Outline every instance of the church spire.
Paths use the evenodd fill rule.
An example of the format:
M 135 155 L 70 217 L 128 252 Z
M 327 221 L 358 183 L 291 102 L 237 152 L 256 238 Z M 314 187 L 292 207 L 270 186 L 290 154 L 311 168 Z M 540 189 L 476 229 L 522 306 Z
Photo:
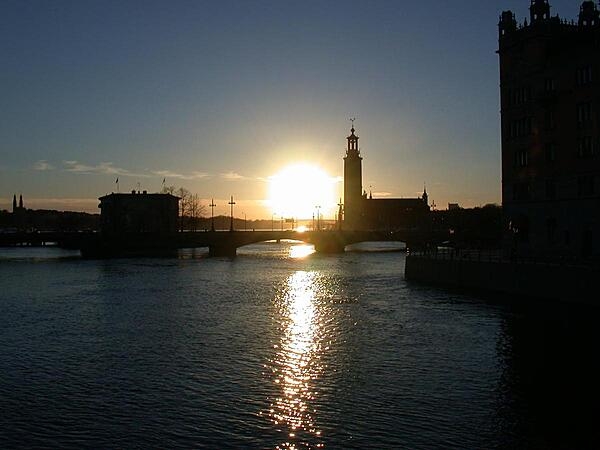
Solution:
M 22 195 L 20 195 L 19 200 L 19 209 L 22 209 L 23 207 L 23 200 Z
M 12 212 L 15 213 L 17 209 L 17 203 L 16 194 L 13 195 Z

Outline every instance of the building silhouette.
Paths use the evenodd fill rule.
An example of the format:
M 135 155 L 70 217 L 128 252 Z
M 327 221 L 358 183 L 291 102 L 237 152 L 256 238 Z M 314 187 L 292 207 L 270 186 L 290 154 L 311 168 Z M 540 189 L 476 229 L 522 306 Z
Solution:
M 16 194 L 14 194 L 13 197 L 12 208 L 12 212 L 13 214 L 17 214 L 21 213 L 25 211 L 22 194 L 19 197 L 19 201 L 17 205 L 17 201 Z
M 134 190 L 130 193 L 113 193 L 99 198 L 100 202 L 99 207 L 101 211 L 100 228 L 102 233 L 106 235 L 119 235 L 131 233 L 171 233 L 177 231 L 179 208 L 179 198 L 170 194 L 164 194 L 141 192 Z
M 502 11 L 499 24 L 499 47 L 501 99 L 502 173 L 502 198 L 507 230 L 506 243 L 517 254 L 580 257 L 600 254 L 600 90 L 600 13 L 595 2 L 586 0 L 581 6 L 578 21 L 569 22 L 551 14 L 548 0 L 531 0 L 529 21 L 519 24 L 512 11 Z
M 421 198 L 396 198 L 374 199 L 371 194 L 367 195 L 362 186 L 362 158 L 359 147 L 359 137 L 355 133 L 355 127 L 351 127 L 351 133 L 347 138 L 347 149 L 344 159 L 344 217 L 343 228 L 350 230 L 388 230 L 414 228 L 424 225 L 429 215 L 428 196 L 425 189 Z

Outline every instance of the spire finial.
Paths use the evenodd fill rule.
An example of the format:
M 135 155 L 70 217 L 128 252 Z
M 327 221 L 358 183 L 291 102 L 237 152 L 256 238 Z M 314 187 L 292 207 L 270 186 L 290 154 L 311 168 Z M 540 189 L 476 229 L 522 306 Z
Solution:
M 355 131 L 354 127 L 354 123 L 356 119 L 357 118 L 353 117 L 349 119 L 351 123 L 351 131 L 353 132 Z

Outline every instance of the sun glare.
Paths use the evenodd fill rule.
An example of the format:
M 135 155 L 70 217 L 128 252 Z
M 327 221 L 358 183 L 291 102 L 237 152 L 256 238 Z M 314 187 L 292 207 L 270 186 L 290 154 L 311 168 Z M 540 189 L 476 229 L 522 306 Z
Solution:
M 336 188 L 337 178 L 332 177 L 320 168 L 304 164 L 300 164 L 287 167 L 269 178 L 269 205 L 273 214 L 287 218 L 306 219 L 319 215 L 323 218 L 329 219 L 334 215 L 337 207 Z

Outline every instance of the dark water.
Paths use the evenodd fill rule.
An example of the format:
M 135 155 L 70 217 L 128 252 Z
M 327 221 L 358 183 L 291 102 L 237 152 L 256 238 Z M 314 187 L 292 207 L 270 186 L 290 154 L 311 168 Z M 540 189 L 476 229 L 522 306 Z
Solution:
M 403 253 L 348 253 L 336 256 L 302 255 L 305 247 L 265 244 L 240 249 L 237 259 L 206 258 L 202 252 L 184 251 L 179 259 L 136 259 L 88 261 L 58 250 L 29 248 L 0 251 L 0 448 L 366 448 L 387 449 L 600 448 L 600 403 L 596 311 L 557 305 L 529 305 L 504 299 L 476 297 L 408 283 L 403 279 L 404 257 Z

